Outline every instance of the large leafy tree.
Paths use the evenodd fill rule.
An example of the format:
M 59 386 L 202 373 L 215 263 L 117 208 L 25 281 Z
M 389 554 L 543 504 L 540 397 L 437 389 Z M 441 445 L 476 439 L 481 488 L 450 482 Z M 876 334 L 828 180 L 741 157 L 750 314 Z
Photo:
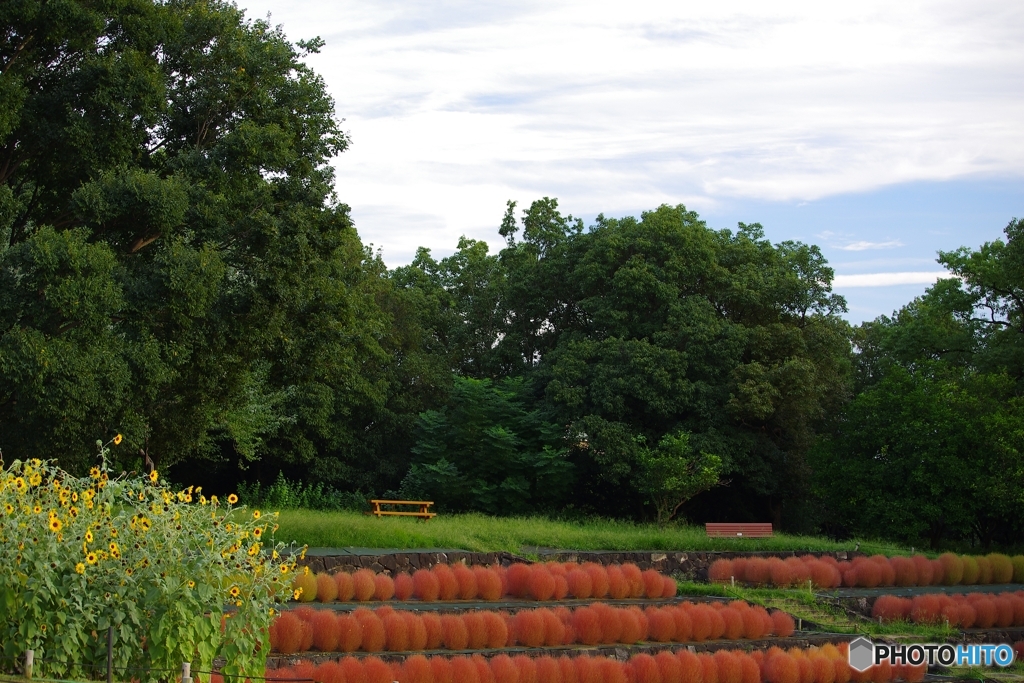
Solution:
M 334 199 L 329 159 L 347 147 L 322 81 L 301 60 L 319 42 L 292 44 L 264 22 L 247 20 L 233 4 L 206 0 L 27 0 L 0 5 L 0 281 L 0 444 L 7 457 L 60 455 L 68 467 L 84 465 L 94 439 L 119 431 L 162 467 L 184 458 L 225 453 L 244 462 L 272 452 L 282 459 L 319 462 L 323 471 L 343 474 L 374 411 L 386 403 L 387 317 L 381 312 L 378 279 L 342 205 Z

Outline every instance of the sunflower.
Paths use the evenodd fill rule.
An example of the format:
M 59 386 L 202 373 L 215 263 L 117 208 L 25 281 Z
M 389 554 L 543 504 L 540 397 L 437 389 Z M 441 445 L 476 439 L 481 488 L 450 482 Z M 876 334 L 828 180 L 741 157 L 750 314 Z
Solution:
M 114 445 L 118 445 L 122 442 L 123 438 L 123 437 L 119 432 L 118 435 L 117 433 L 113 439 L 113 441 Z
M 71 517 L 73 518 L 77 517 L 77 516 L 79 512 L 78 508 L 74 506 L 71 506 L 68 511 Z
M 228 496 L 228 503 L 232 505 L 237 503 L 238 501 L 238 496 L 233 493 Z
M 100 479 L 100 472 L 99 468 L 95 466 L 91 468 L 90 467 L 89 476 L 94 479 Z
M 38 514 L 42 512 L 42 507 L 40 504 L 36 504 L 32 509 L 34 514 Z
M 91 530 L 87 530 L 84 536 L 86 544 L 87 543 L 92 543 L 94 538 L 93 534 Z
M 78 562 L 75 566 L 75 572 L 79 574 L 84 574 L 85 570 L 85 564 L 81 562 Z
M 189 580 L 187 586 L 191 589 L 195 588 L 196 584 L 194 580 Z
M 261 537 L 263 531 L 262 527 L 257 527 L 255 528 L 254 528 L 252 533 L 257 539 Z
M 298 588 L 293 591 L 293 600 L 298 601 L 302 593 L 302 589 Z
M 61 520 L 55 517 L 50 519 L 49 525 L 49 529 L 53 532 L 59 532 L 63 528 L 63 524 Z
M 32 474 L 29 479 L 29 484 L 34 487 L 39 486 L 42 481 L 42 477 L 40 473 L 37 472 Z
M 260 548 L 259 544 L 255 543 L 249 548 L 248 553 L 249 556 L 254 556 L 259 552 Z
M 261 512 L 257 509 L 253 511 L 253 518 L 257 520 L 261 518 Z
M 87 564 L 92 565 L 96 564 L 99 558 L 95 552 L 89 552 L 86 556 L 85 560 Z
M 148 532 L 151 527 L 151 523 L 149 519 L 143 516 L 139 521 L 139 528 L 144 532 Z
M 154 469 L 149 475 L 149 478 L 152 483 L 156 483 L 158 481 L 159 477 L 158 471 Z
M 286 564 L 281 564 L 280 567 L 280 571 L 282 574 L 286 574 L 289 570 L 289 566 Z
M 7 515 L 13 514 L 13 513 L 15 509 L 13 505 L 9 503 L 7 503 L 4 508 Z
M 18 477 L 14 479 L 13 485 L 18 493 L 23 493 L 27 487 L 25 481 L 22 477 Z
M 237 598 L 240 594 L 240 589 L 236 586 L 232 586 L 229 592 L 232 598 Z
M 72 502 L 77 502 L 79 498 L 78 493 L 76 492 L 72 492 L 71 494 L 71 498 Z

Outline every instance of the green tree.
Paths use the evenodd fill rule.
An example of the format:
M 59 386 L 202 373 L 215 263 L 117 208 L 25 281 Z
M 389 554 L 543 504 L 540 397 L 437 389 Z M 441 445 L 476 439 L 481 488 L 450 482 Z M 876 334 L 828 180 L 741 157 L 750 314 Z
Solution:
M 696 495 L 719 484 L 722 461 L 718 456 L 702 452 L 695 452 L 691 447 L 689 434 L 682 432 L 665 435 L 654 449 L 642 448 L 639 457 L 639 488 L 655 506 L 658 525 L 663 526 L 675 516 L 681 506 Z
M 330 159 L 348 146 L 322 82 L 302 61 L 320 42 L 292 44 L 263 21 L 248 21 L 234 5 L 214 0 L 113 0 L 109 2 L 29 0 L 0 6 L 5 38 L 0 49 L 0 369 L 0 447 L 9 458 L 60 454 L 64 467 L 80 470 L 92 458 L 87 446 L 101 436 L 123 431 L 129 443 L 165 468 L 184 459 L 228 457 L 243 464 L 266 457 L 306 464 L 324 476 L 343 476 L 365 459 L 363 434 L 387 401 L 390 318 L 380 307 L 380 273 L 355 234 L 346 206 L 335 199 Z

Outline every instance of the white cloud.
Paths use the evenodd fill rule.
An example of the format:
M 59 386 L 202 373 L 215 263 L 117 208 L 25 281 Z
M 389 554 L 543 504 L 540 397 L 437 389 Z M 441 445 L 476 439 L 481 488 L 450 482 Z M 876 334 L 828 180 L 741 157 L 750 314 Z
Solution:
M 898 240 L 889 240 L 891 241 L 879 242 L 861 241 L 853 242 L 839 248 L 845 251 L 860 251 L 893 248 L 903 246 L 903 243 Z
M 851 3 L 721 1 L 717 2 L 440 2 L 340 0 L 240 0 L 252 17 L 271 11 L 292 39 L 322 34 L 328 46 L 309 61 L 324 77 L 355 144 L 337 162 L 339 196 L 350 205 L 363 238 L 382 246 L 389 263 L 407 259 L 417 244 L 450 249 L 460 233 L 493 241 L 505 200 L 557 196 L 566 210 L 579 214 L 618 213 L 683 201 L 700 211 L 730 197 L 801 201 L 917 180 L 942 180 L 984 174 L 1020 175 L 1024 162 L 1024 4 L 1007 0 L 977 0 L 971 3 L 870 1 Z
M 875 287 L 916 284 L 932 284 L 942 277 L 953 277 L 946 271 L 918 271 L 916 272 L 899 272 L 877 273 L 845 275 L 835 275 L 833 282 L 833 288 L 838 290 L 846 288 Z

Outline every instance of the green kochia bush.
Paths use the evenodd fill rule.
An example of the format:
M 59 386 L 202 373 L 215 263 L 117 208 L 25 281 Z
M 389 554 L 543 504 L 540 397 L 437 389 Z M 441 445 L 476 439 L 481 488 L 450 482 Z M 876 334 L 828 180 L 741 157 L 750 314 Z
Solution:
M 292 561 L 283 559 L 280 547 L 264 548 L 263 539 L 272 533 L 274 524 L 259 512 L 236 507 L 234 494 L 224 503 L 195 489 L 174 492 L 162 485 L 156 472 L 148 477 L 110 477 L 102 448 L 102 466 L 93 468 L 89 477 L 75 478 L 50 463 L 37 460 L 0 465 L 0 662 L 8 670 L 30 649 L 35 651 L 38 672 L 52 678 L 82 678 L 106 670 L 106 634 L 109 626 L 114 634 L 113 665 L 146 673 L 131 675 L 144 681 L 167 677 L 159 671 L 178 670 L 184 661 L 192 662 L 194 670 L 209 670 L 215 658 L 224 658 L 224 674 L 243 677 L 262 674 L 269 646 L 266 635 L 274 604 L 290 593 Z M 229 605 L 236 612 L 229 617 L 224 609 Z

